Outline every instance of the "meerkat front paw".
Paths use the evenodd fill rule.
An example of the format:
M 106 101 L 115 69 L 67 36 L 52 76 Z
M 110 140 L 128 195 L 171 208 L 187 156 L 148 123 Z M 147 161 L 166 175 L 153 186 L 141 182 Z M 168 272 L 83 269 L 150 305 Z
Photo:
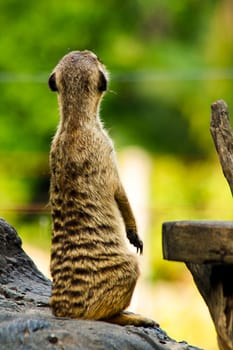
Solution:
M 141 255 L 143 252 L 143 243 L 141 239 L 139 238 L 138 233 L 131 229 L 128 229 L 127 232 L 127 237 L 129 240 L 129 242 L 137 248 L 137 253 L 139 252 Z

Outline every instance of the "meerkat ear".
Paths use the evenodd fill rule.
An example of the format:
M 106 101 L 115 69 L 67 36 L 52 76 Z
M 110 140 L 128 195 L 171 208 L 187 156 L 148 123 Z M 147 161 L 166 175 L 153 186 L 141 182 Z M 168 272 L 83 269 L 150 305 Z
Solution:
M 49 86 L 52 91 L 58 91 L 57 87 L 56 82 L 55 72 L 51 74 L 49 78 L 48 83 Z
M 102 71 L 99 71 L 99 78 L 98 87 L 99 91 L 101 91 L 102 92 L 107 90 L 107 79 Z

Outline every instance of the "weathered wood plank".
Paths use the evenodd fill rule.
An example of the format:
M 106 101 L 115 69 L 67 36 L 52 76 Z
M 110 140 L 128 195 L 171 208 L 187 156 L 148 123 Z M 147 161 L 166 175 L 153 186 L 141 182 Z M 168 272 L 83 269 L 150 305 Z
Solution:
M 163 253 L 165 259 L 185 262 L 192 275 L 196 285 L 207 305 L 216 329 L 220 350 L 233 350 L 233 222 L 217 221 L 176 221 L 174 222 L 165 222 L 163 225 Z
M 233 222 L 217 221 L 176 221 L 172 222 L 165 222 L 162 227 L 163 243 L 163 255 L 165 259 L 170 260 L 195 263 L 199 264 L 206 263 L 220 263 L 233 264 Z

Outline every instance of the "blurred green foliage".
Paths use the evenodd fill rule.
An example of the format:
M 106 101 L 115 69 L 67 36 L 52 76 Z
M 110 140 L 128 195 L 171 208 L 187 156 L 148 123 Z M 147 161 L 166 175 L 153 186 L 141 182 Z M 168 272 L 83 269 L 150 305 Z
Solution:
M 215 207 L 212 203 L 210 184 L 218 188 L 218 182 L 210 182 L 217 170 L 216 162 L 212 167 L 214 148 L 208 131 L 209 125 L 210 103 L 222 97 L 231 103 L 233 92 L 233 7 L 231 1 L 207 0 L 127 0 L 121 3 L 113 0 L 88 0 L 82 1 L 42 0 L 35 2 L 12 0 L 1 0 L 0 5 L 0 92 L 0 148 L 1 156 L 0 171 L 1 215 L 10 220 L 24 235 L 37 242 L 42 241 L 45 235 L 49 241 L 49 217 L 46 213 L 47 209 L 49 179 L 48 158 L 50 143 L 58 122 L 58 111 L 56 97 L 47 87 L 47 77 L 60 58 L 70 50 L 90 49 L 97 53 L 105 63 L 111 74 L 110 90 L 104 100 L 101 112 L 102 118 L 114 139 L 117 149 L 130 145 L 137 145 L 146 149 L 158 165 L 152 179 L 152 190 L 151 209 L 155 215 L 153 247 L 161 245 L 159 233 L 163 219 L 202 218 L 210 218 L 219 214 L 219 205 Z
M 57 117 L 56 101 L 45 85 L 49 73 L 61 57 L 70 50 L 90 48 L 100 56 L 112 73 L 112 89 L 115 93 L 108 96 L 105 103 L 103 117 L 118 140 L 124 144 L 137 143 L 157 152 L 171 152 L 179 155 L 204 156 L 211 150 L 201 144 L 201 137 L 197 137 L 195 127 L 202 115 L 195 115 L 196 122 L 190 120 L 192 106 L 198 98 L 208 105 L 208 95 L 204 96 L 202 91 L 206 83 L 203 76 L 208 69 L 206 49 L 209 40 L 205 34 L 211 30 L 212 21 L 220 6 L 218 1 L 209 0 L 205 1 L 176 1 L 127 0 L 119 6 L 118 1 L 108 0 L 97 4 L 95 0 L 88 0 L 84 2 L 43 0 L 32 4 L 25 0 L 2 0 L 0 4 L 1 53 L 0 62 L 1 101 L 0 113 L 2 122 L 0 134 L 0 147 L 4 150 L 24 150 L 47 151 Z M 201 129 L 199 134 L 206 134 L 206 129 Z
M 72 50 L 90 49 L 97 53 L 109 70 L 111 79 L 109 90 L 102 103 L 101 114 L 107 128 L 114 139 L 119 155 L 124 147 L 135 145 L 143 148 L 150 154 L 151 164 L 150 180 L 151 184 L 149 201 L 145 209 L 150 215 L 150 225 L 148 235 L 145 240 L 145 251 L 150 252 L 148 276 L 154 280 L 185 280 L 185 267 L 181 264 L 167 262 L 162 259 L 161 244 L 161 223 L 168 220 L 189 219 L 232 219 L 232 198 L 226 182 L 222 174 L 209 132 L 210 104 L 217 99 L 224 98 L 232 110 L 233 92 L 233 3 L 229 0 L 126 0 L 122 2 L 114 0 L 87 0 L 83 1 L 67 0 L 43 0 L 37 1 L 19 0 L 0 0 L 0 7 L 0 156 L 0 214 L 15 226 L 22 238 L 49 251 L 50 239 L 50 216 L 47 204 L 48 200 L 49 177 L 48 158 L 51 140 L 58 122 L 58 111 L 56 95 L 48 90 L 47 81 L 49 74 L 62 56 Z M 195 324 L 187 334 L 197 333 L 196 339 L 200 338 L 200 330 Z M 181 328 L 181 319 L 187 320 L 187 309 L 184 314 L 176 323 Z

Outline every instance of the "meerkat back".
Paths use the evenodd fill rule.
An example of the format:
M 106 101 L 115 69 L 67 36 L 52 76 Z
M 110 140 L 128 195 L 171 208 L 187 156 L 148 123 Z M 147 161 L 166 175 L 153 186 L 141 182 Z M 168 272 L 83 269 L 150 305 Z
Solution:
M 55 68 L 49 79 L 49 85 L 52 91 L 57 91 L 60 110 L 60 120 L 57 131 L 52 142 L 50 154 L 50 170 L 51 174 L 50 193 L 50 201 L 52 213 L 52 225 L 51 272 L 53 281 L 52 294 L 50 302 L 53 313 L 57 316 L 100 320 L 102 319 L 124 325 L 129 324 L 149 326 L 154 325 L 153 321 L 140 316 L 124 312 L 125 308 L 129 305 L 139 273 L 138 264 L 136 256 L 128 251 L 124 237 L 125 233 L 129 240 L 141 254 L 143 245 L 138 235 L 136 224 L 131 208 L 118 174 L 112 142 L 103 127 L 99 117 L 99 105 L 108 83 L 108 77 L 105 67 L 100 61 L 95 54 L 89 51 L 75 51 L 64 56 Z

